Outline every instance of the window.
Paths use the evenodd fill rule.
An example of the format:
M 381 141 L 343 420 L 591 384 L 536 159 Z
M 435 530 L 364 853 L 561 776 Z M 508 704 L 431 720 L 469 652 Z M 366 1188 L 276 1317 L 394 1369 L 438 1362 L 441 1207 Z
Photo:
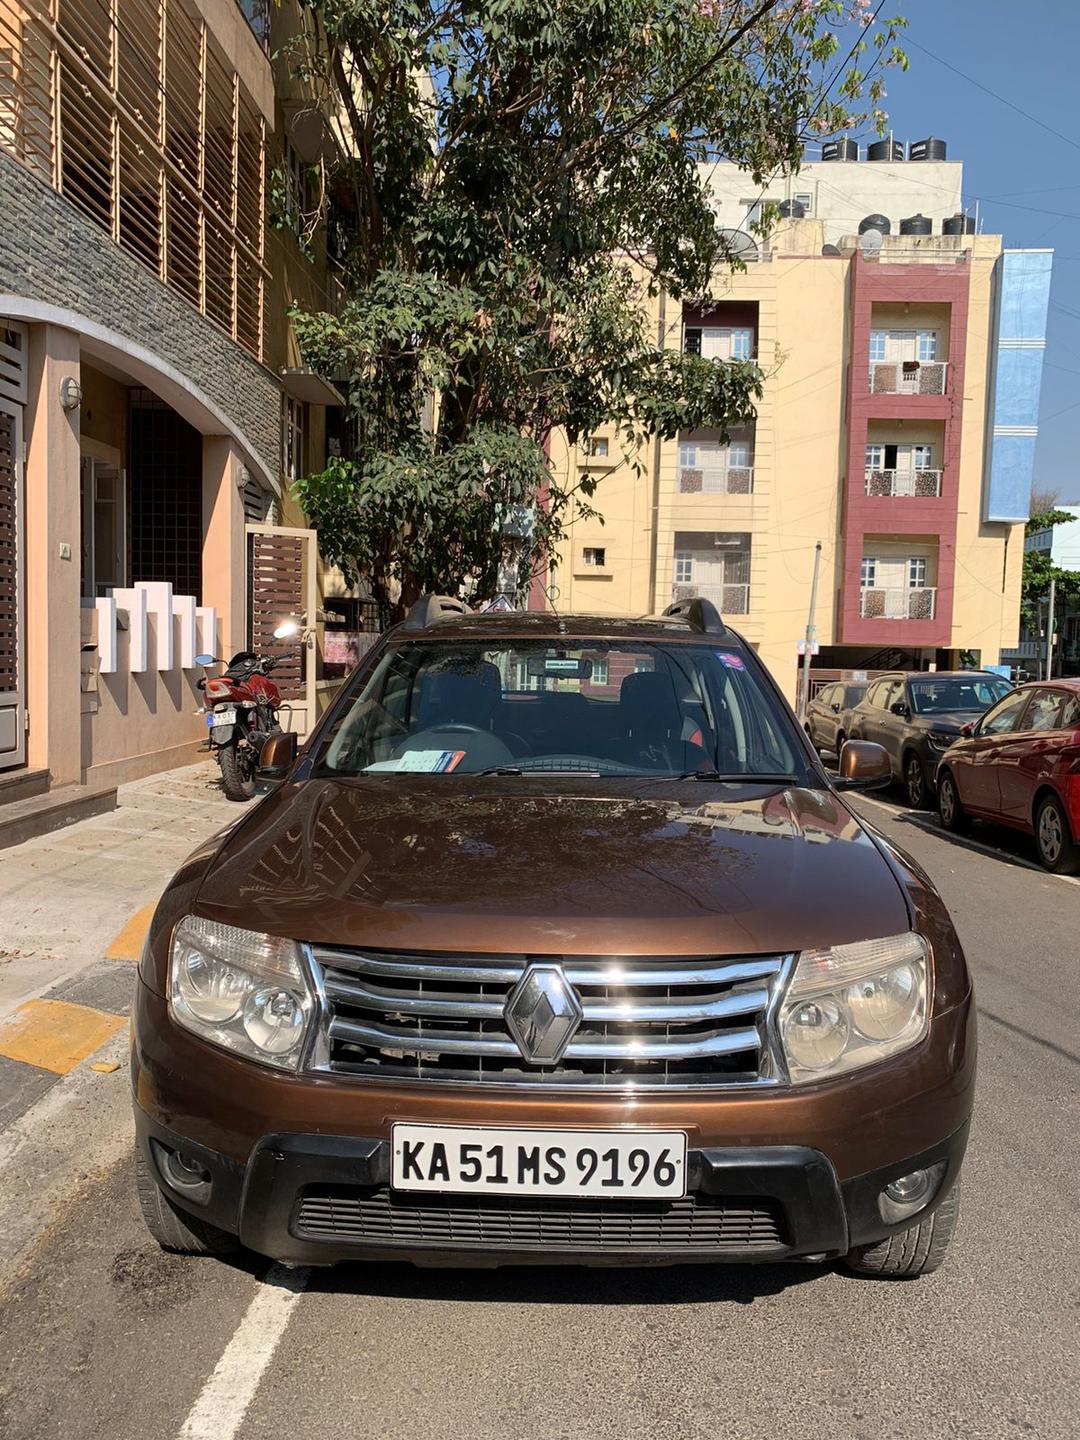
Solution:
M 1035 691 L 1021 723 L 1015 729 L 1025 731 L 1044 731 L 1058 729 L 1058 717 L 1061 709 L 1062 693 L 1048 689 L 1041 689 Z
M 675 552 L 675 584 L 692 584 L 694 576 L 694 563 L 692 555 L 687 552 Z
M 1006 695 L 995 708 L 988 711 L 979 726 L 979 733 L 992 735 L 1008 733 L 1013 730 L 1027 701 L 1029 691 L 1017 690 Z
M 684 332 L 684 353 L 699 354 L 702 358 L 717 360 L 746 360 L 752 358 L 753 348 L 753 327 L 703 326 L 699 327 L 687 327 Z
M 807 216 L 811 215 L 813 211 L 813 195 L 808 192 L 798 192 L 793 197 L 795 202 L 802 205 Z
M 921 362 L 934 362 L 937 357 L 937 334 L 933 331 L 919 331 L 917 337 L 917 359 Z
M 743 199 L 739 203 L 744 213 L 741 228 L 748 230 L 753 226 L 760 223 L 765 201 L 761 197 L 748 199 Z
M 287 396 L 285 402 L 283 467 L 286 478 L 290 486 L 302 478 L 304 471 L 304 403 Z
M 1058 728 L 1067 729 L 1073 729 L 1080 728 L 1080 696 L 1070 695 L 1065 700 Z
M 592 671 L 589 680 L 593 687 L 606 687 L 609 682 L 609 660 L 605 657 L 591 659 Z
M 1008 682 L 1002 678 L 989 678 L 984 676 L 936 678 L 931 674 L 910 682 L 912 705 L 915 714 L 927 714 L 957 712 L 980 713 L 1009 693 Z
M 876 583 L 876 579 L 877 561 L 876 557 L 863 557 L 861 568 L 861 584 L 863 588 L 873 588 Z
M 591 457 L 602 458 L 607 458 L 609 454 L 609 440 L 605 437 L 590 437 L 586 443 L 586 454 Z
M 583 562 L 586 567 L 597 568 L 603 568 L 606 563 L 606 547 L 585 547 L 583 551 Z
M 731 331 L 731 358 L 741 360 L 747 360 L 751 358 L 752 348 L 752 331 L 745 326 Z
M 877 443 L 868 443 L 866 447 L 866 452 L 865 464 L 867 469 L 878 470 L 885 468 L 885 448 L 883 444 Z
M 916 444 L 912 448 L 913 469 L 918 470 L 933 469 L 933 446 L 929 444 Z
M 871 332 L 870 340 L 869 357 L 871 361 L 884 361 L 887 357 L 888 332 L 881 330 L 876 330 Z
M 698 461 L 698 448 L 695 442 L 684 442 L 679 444 L 679 465 L 683 468 L 696 468 Z
M 408 772 L 438 785 L 452 784 L 454 774 L 473 777 L 497 767 L 513 767 L 513 773 L 575 772 L 619 778 L 681 775 L 706 762 L 724 773 L 788 776 L 794 784 L 808 784 L 812 777 L 792 717 L 763 682 L 760 664 L 733 636 L 718 651 L 713 643 L 613 640 L 603 646 L 609 690 L 617 684 L 617 695 L 589 693 L 603 682 L 596 642 L 575 643 L 572 637 L 500 640 L 446 637 L 388 647 L 372 670 L 354 676 L 321 738 L 316 765 L 323 775 Z
M 869 704 L 877 708 L 886 708 L 886 697 L 893 683 L 888 680 L 881 680 L 872 685 L 866 697 Z
M 736 441 L 732 440 L 726 448 L 727 462 L 729 468 L 748 468 L 750 464 L 750 454 L 748 442 L 740 440 Z
M 925 587 L 927 576 L 927 561 L 925 557 L 912 556 L 908 561 L 908 586 L 913 589 Z
M 82 517 L 82 596 L 88 600 L 104 594 L 112 587 L 126 584 L 127 557 L 126 479 L 124 470 L 89 457 L 82 457 L 80 478 Z
M 285 214 L 283 218 L 298 235 L 303 229 L 305 212 L 309 209 L 308 178 L 308 168 L 291 142 L 287 138 L 283 146 L 283 168 L 285 199 Z

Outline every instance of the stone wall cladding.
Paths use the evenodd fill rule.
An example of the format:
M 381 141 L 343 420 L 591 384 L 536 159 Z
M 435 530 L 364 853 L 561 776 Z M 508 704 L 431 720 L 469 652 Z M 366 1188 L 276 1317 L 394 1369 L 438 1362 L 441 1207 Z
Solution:
M 53 190 L 0 151 L 0 291 L 68 309 L 135 342 L 165 360 L 210 398 L 250 441 L 270 476 L 277 477 L 280 467 L 281 390 L 276 378 L 175 292 L 160 283 L 155 276 Z

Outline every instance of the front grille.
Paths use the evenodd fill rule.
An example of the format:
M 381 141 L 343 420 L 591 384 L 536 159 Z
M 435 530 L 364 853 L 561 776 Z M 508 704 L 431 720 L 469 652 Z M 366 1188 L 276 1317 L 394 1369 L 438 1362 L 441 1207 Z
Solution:
M 786 957 L 666 959 L 565 958 L 558 963 L 581 1003 L 582 1021 L 557 1065 L 526 1063 L 504 1019 L 504 1006 L 529 961 L 526 956 L 405 955 L 315 948 L 311 956 L 324 997 L 320 1031 L 311 1062 L 315 1068 L 361 1077 L 557 1087 L 606 1085 L 641 1088 L 763 1082 L 775 1078 L 766 1029 L 770 1004 Z
M 340 1186 L 303 1194 L 294 1214 L 292 1228 L 298 1238 L 385 1247 L 543 1251 L 634 1252 L 693 1251 L 735 1255 L 775 1252 L 784 1247 L 779 1214 L 772 1203 L 698 1194 L 671 1201 L 626 1200 L 580 1201 L 518 1197 L 409 1196 L 386 1189 L 361 1190 Z

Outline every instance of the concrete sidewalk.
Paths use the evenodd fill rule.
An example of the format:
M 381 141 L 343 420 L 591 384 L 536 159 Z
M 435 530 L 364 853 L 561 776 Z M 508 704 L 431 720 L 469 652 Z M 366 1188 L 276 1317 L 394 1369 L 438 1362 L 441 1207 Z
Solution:
M 220 788 L 216 764 L 207 762 L 121 786 L 116 810 L 0 853 L 0 1132 L 11 1124 L 65 1076 L 70 1076 L 118 1036 L 129 1014 L 133 971 L 158 896 L 179 864 L 204 838 L 241 817 L 249 807 L 227 801 Z

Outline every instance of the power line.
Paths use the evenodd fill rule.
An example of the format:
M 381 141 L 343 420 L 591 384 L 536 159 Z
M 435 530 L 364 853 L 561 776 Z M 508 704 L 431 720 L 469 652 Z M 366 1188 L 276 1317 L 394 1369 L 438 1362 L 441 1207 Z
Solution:
M 1080 151 L 1080 142 L 1066 135 L 1023 109 L 999 93 L 913 40 L 909 36 L 905 36 L 905 45 L 910 45 L 969 83 L 1009 108 L 1030 122 Z

